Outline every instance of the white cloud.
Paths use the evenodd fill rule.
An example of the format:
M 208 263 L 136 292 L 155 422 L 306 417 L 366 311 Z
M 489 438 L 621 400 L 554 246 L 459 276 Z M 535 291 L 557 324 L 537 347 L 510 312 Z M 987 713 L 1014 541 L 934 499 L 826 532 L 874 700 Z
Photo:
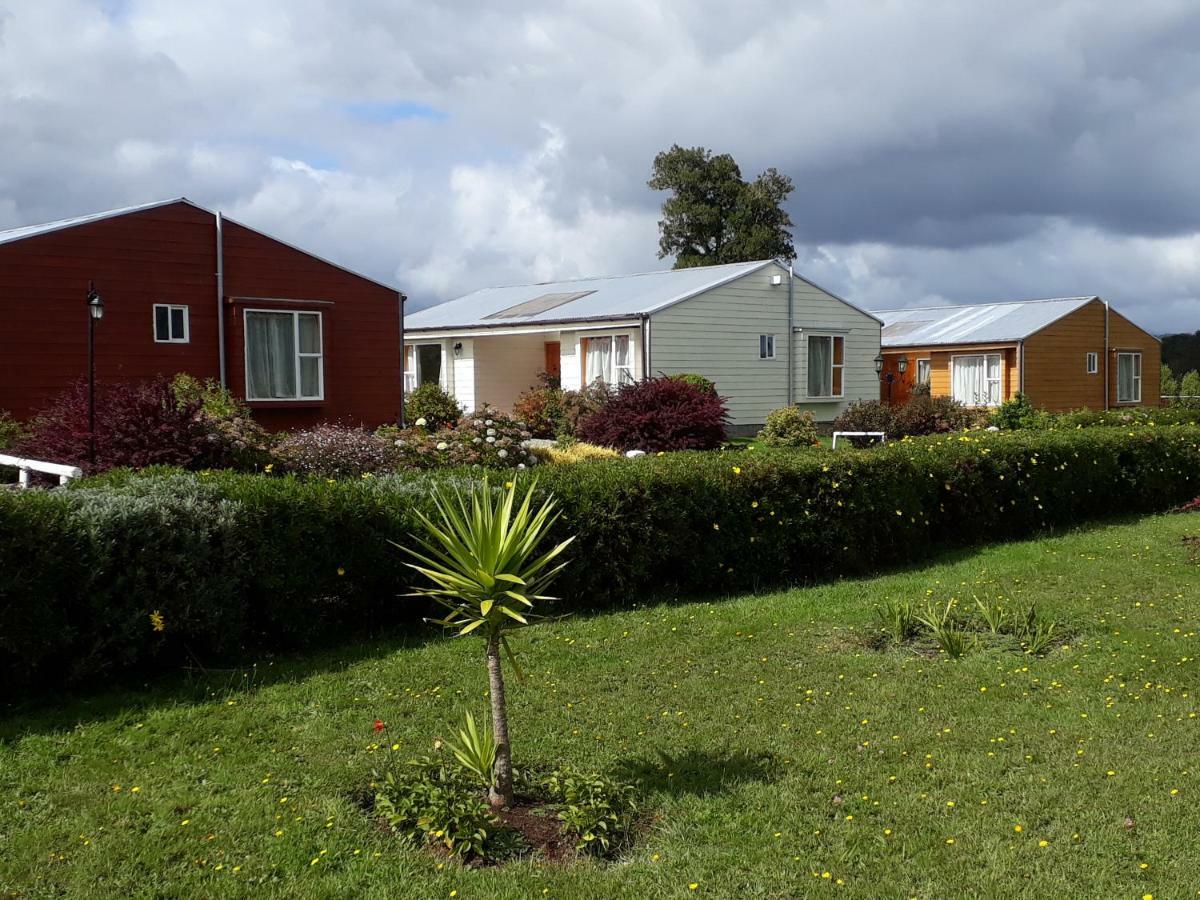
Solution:
M 676 142 L 732 152 L 749 175 L 773 164 L 798 184 L 791 206 L 798 244 L 814 248 L 800 263 L 813 277 L 866 306 L 1084 291 L 1136 306 L 1151 327 L 1173 330 L 1200 328 L 1197 234 L 1200 230 L 1200 77 L 1193 48 L 1200 42 L 1200 8 L 1190 0 L 1155 0 L 1100 8 L 1083 0 L 993 0 L 977 3 L 751 0 L 733 7 L 715 0 L 508 0 L 430 4 L 411 0 L 259 0 L 89 2 L 85 0 L 0 0 L 0 225 L 20 224 L 182 194 L 377 277 L 394 280 L 420 303 L 497 282 L 643 269 L 656 265 L 658 198 L 644 186 L 654 153 Z M 420 105 L 444 115 L 385 118 L 356 111 Z

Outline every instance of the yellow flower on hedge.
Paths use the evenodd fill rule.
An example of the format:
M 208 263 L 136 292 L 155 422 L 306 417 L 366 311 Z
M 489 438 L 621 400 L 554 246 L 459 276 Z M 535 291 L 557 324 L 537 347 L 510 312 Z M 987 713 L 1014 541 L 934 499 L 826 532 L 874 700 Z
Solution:
M 153 631 L 157 632 L 161 632 L 165 631 L 165 622 L 164 618 L 159 610 L 155 610 L 150 613 L 149 618 Z
M 738 466 L 734 466 L 733 465 L 732 470 L 735 475 L 740 474 L 741 474 L 742 469 Z
M 342 576 L 346 575 L 345 574 L 345 570 L 344 568 L 339 566 L 336 571 L 337 571 L 337 575 Z

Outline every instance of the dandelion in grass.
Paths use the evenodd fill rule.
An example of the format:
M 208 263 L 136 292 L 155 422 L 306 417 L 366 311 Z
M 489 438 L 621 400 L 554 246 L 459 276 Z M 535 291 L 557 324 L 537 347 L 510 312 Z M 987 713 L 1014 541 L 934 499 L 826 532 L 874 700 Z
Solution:
M 149 614 L 149 620 L 153 631 L 158 632 L 165 632 L 165 620 L 160 611 L 156 609 Z

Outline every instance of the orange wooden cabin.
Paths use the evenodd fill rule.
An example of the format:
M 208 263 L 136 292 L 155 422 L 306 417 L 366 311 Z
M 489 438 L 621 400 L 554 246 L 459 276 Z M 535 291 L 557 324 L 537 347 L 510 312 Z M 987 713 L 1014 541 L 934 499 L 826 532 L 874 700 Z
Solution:
M 933 396 L 949 396 L 969 407 L 996 406 L 1022 391 L 1036 407 L 1054 412 L 1080 408 L 1105 409 L 1123 406 L 1160 405 L 1161 341 L 1110 307 L 1105 300 L 1094 296 L 969 305 L 874 311 L 883 321 L 882 339 L 881 399 L 890 399 L 894 403 L 905 403 L 916 383 L 928 383 Z

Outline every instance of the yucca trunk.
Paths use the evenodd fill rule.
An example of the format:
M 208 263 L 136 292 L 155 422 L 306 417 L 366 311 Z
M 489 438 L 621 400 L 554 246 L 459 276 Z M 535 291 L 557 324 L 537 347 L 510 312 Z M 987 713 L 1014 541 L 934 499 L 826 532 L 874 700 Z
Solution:
M 493 632 L 487 639 L 487 659 L 490 691 L 492 728 L 495 745 L 494 784 L 489 791 L 489 804 L 496 809 L 514 805 L 512 764 L 508 733 L 507 712 L 504 681 L 502 670 L 500 636 L 499 632 Z

